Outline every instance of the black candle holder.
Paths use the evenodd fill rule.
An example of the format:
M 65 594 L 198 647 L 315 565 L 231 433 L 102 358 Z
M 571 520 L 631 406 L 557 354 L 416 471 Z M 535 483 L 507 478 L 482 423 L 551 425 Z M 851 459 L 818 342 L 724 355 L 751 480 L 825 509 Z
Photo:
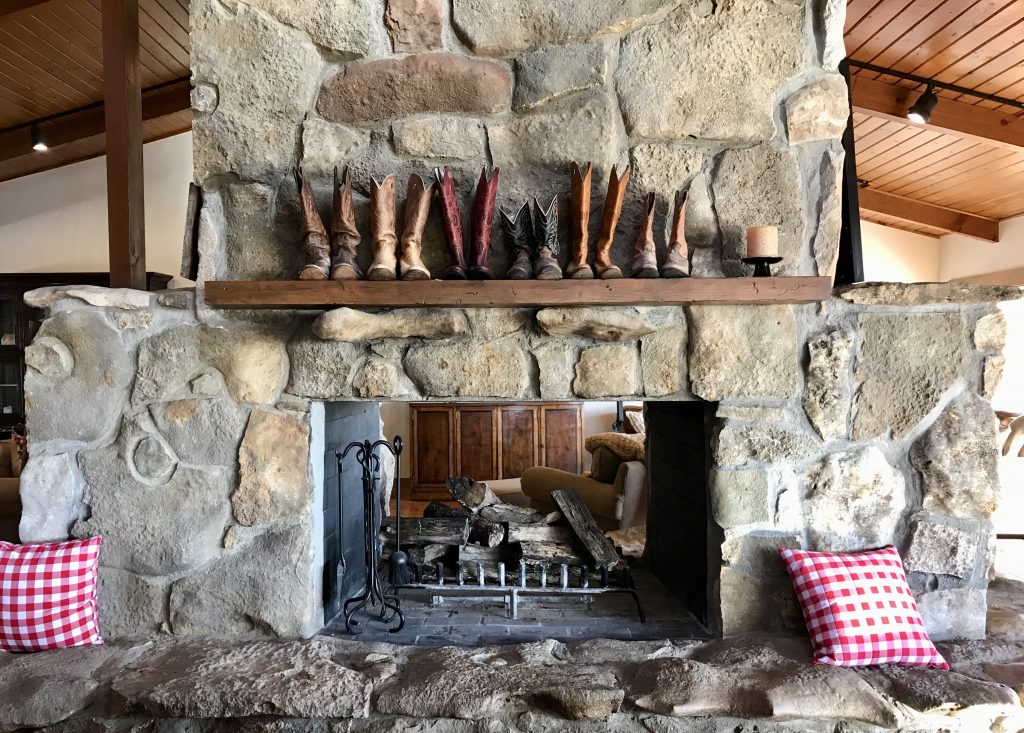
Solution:
M 746 257 L 741 259 L 745 263 L 754 265 L 753 277 L 771 277 L 770 265 L 775 264 L 782 261 L 783 257 Z

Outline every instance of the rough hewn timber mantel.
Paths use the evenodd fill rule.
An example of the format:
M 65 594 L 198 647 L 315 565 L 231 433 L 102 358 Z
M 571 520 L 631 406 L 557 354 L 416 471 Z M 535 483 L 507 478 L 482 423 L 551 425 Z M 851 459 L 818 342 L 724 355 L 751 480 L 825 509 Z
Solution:
M 767 304 L 806 303 L 827 300 L 831 295 L 832 278 L 804 276 L 761 278 L 697 278 L 652 280 L 632 279 L 576 281 L 515 281 L 511 280 L 469 281 L 208 281 L 205 286 L 205 299 L 209 305 L 220 308 L 320 308 L 341 306 L 358 307 L 528 307 L 612 305 Z

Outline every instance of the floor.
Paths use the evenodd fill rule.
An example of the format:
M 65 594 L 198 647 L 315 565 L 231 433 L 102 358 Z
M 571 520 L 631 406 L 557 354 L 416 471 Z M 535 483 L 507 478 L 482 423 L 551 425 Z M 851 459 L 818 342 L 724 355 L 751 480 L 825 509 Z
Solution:
M 388 626 L 374 619 L 364 623 L 364 632 L 357 637 L 361 641 L 381 641 L 429 646 L 454 645 L 464 646 L 526 642 L 552 638 L 562 641 L 602 638 L 609 639 L 706 639 L 712 636 L 677 598 L 673 597 L 654 575 L 643 569 L 634 569 L 633 579 L 646 615 L 646 623 L 639 621 L 635 602 L 629 594 L 610 593 L 584 597 L 520 598 L 518 619 L 508 619 L 505 604 L 501 599 L 449 598 L 433 604 L 430 594 L 420 591 L 405 591 L 402 595 L 402 608 L 406 617 L 405 628 L 396 633 L 389 633 Z M 341 619 L 336 619 L 321 632 L 333 636 L 352 638 Z

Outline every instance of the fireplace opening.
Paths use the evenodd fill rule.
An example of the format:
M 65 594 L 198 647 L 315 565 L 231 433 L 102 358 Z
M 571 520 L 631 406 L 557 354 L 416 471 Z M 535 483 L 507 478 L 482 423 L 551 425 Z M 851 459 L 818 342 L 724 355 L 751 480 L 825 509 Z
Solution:
M 719 531 L 710 521 L 708 507 L 709 424 L 715 405 L 703 402 L 592 402 L 454 403 L 350 402 L 323 405 L 323 569 L 324 633 L 346 636 L 357 630 L 363 639 L 423 644 L 509 643 L 544 638 L 707 638 L 713 629 L 712 588 L 717 579 Z M 339 462 L 339 455 L 353 442 L 391 441 L 397 434 L 403 443 L 399 462 L 384 445 L 378 447 L 365 473 L 354 448 Z M 351 616 L 357 624 L 346 624 L 346 601 L 359 595 L 369 580 L 367 603 Z M 364 532 L 366 480 L 372 482 L 371 529 Z M 400 588 L 393 588 L 389 578 L 400 557 L 406 559 Z M 376 573 L 365 564 L 368 535 L 377 561 Z M 397 602 L 401 616 L 389 608 Z

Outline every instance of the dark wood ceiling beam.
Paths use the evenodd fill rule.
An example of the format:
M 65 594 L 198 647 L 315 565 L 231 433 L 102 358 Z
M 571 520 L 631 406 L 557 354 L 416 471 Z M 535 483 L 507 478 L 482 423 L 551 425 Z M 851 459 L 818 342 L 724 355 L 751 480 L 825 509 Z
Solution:
M 990 242 L 999 242 L 999 221 L 952 209 L 947 208 L 868 188 L 861 188 L 858 192 L 860 209 L 869 211 L 913 223 Z
M 89 108 L 70 112 L 40 123 L 50 149 L 105 133 L 105 107 L 101 104 Z M 190 109 L 190 80 L 181 79 L 174 82 L 146 90 L 142 96 L 142 120 L 147 121 L 178 113 Z M 25 155 L 36 154 L 32 149 L 30 125 L 25 125 L 0 133 L 0 162 Z
M 1004 111 L 982 107 L 940 97 L 939 101 L 927 126 L 956 136 L 1018 150 L 1024 147 L 1024 120 Z M 904 86 L 871 79 L 855 74 L 851 76 L 853 110 L 913 125 L 906 117 L 906 110 L 914 103 L 921 92 Z
M 138 0 L 102 0 L 103 63 L 104 75 L 104 108 L 106 143 L 107 193 L 110 284 L 114 288 L 146 289 L 142 113 L 142 102 L 139 60 L 139 31 Z

